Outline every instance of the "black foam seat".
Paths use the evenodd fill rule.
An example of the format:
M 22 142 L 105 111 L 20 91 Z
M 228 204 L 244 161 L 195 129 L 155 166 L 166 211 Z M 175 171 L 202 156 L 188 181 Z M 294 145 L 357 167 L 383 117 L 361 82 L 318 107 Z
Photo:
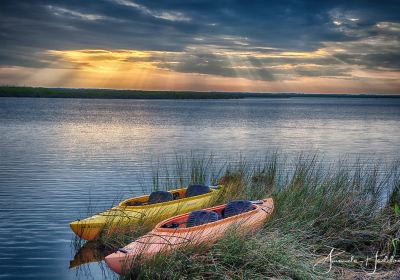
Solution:
M 144 204 L 143 202 L 139 201 L 135 201 L 131 202 L 128 202 L 127 205 L 130 206 L 140 206 Z
M 191 227 L 200 225 L 216 221 L 220 218 L 219 217 L 217 213 L 213 211 L 205 210 L 197 210 L 199 211 L 194 211 L 190 213 L 186 224 L 187 227 Z
M 149 204 L 153 204 L 158 203 L 165 202 L 173 200 L 173 196 L 172 193 L 165 191 L 155 191 L 150 194 L 148 201 Z
M 246 200 L 235 200 L 237 201 L 232 201 L 227 204 L 224 210 L 224 218 L 226 218 L 243 213 L 249 211 L 253 209 L 253 206 L 251 202 Z
M 166 224 L 162 225 L 162 228 L 179 228 L 179 223 L 173 222 L 175 223 Z
M 186 193 L 186 197 L 190 197 L 200 195 L 205 194 L 209 192 L 210 192 L 210 187 L 208 186 L 197 184 L 193 185 L 191 185 L 187 188 Z

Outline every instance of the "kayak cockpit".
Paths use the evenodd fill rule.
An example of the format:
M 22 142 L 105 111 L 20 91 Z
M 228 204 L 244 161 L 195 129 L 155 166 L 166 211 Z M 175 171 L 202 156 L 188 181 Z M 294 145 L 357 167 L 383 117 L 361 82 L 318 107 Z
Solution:
M 187 188 L 176 189 L 169 191 L 153 191 L 150 195 L 146 195 L 138 197 L 131 198 L 124 201 L 119 204 L 120 207 L 130 207 L 150 205 L 183 199 L 196 196 L 207 194 L 212 192 L 212 190 L 209 186 L 199 185 L 191 185 Z
M 245 213 L 256 209 L 257 207 L 251 201 L 243 200 L 235 200 L 237 201 L 232 201 L 225 205 L 220 206 L 202 210 L 193 211 L 190 213 L 175 217 L 175 218 L 167 220 L 159 226 L 162 228 L 169 229 L 175 229 L 188 228 L 218 221 Z

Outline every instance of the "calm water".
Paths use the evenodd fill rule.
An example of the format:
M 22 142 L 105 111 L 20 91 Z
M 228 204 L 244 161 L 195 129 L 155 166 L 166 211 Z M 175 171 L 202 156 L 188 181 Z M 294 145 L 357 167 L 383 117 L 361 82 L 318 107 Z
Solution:
M 278 149 L 290 155 L 305 151 L 321 151 L 328 161 L 346 155 L 380 159 L 389 161 L 400 157 L 400 99 L 365 99 L 313 98 L 188 101 L 41 99 L 26 99 L 0 98 L 0 278 L 15 279 L 77 279 L 114 277 L 112 273 L 100 263 L 85 265 L 77 269 L 69 269 L 70 260 L 74 258 L 75 251 L 72 245 L 73 235 L 69 229 L 68 222 L 86 215 L 89 205 L 104 209 L 115 203 L 115 199 L 142 193 L 143 179 L 159 156 L 170 158 L 192 152 L 213 153 L 220 159 L 242 155 L 248 158 L 259 156 L 268 151 Z

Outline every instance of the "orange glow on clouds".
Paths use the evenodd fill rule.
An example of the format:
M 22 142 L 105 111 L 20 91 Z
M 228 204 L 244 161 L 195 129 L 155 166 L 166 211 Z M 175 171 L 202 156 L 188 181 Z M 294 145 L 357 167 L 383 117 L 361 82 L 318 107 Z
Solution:
M 310 58 L 323 58 L 335 51 L 339 52 L 343 50 L 336 48 L 325 48 L 310 52 L 281 52 L 261 53 L 220 51 L 231 61 L 234 69 L 245 69 L 251 66 L 247 61 L 247 57 L 265 58 L 296 58 L 296 63 L 286 63 L 269 67 L 281 71 L 276 80 L 269 81 L 240 77 L 226 77 L 213 74 L 185 73 L 176 71 L 171 68 L 162 67 L 164 61 L 172 65 L 179 62 L 179 58 L 191 55 L 185 52 L 170 52 L 127 50 L 98 50 L 94 49 L 80 50 L 51 50 L 47 53 L 54 59 L 52 64 L 45 68 L 4 67 L 0 69 L 0 83 L 9 84 L 11 79 L 13 84 L 35 86 L 64 87 L 109 88 L 128 89 L 161 90 L 225 91 L 270 92 L 310 92 L 333 93 L 347 92 L 352 93 L 383 92 L 398 92 L 400 88 L 399 73 L 391 71 L 374 71 L 356 68 L 351 71 L 351 76 L 312 76 L 308 77 L 296 75 L 295 70 L 299 65 L 308 69 L 322 69 L 323 65 L 316 65 L 306 60 Z
M 146 60 L 153 56 L 159 56 L 168 53 L 166 52 L 153 52 L 147 51 L 125 50 L 80 50 L 60 51 L 50 50 L 49 54 L 60 57 L 64 61 L 72 64 L 78 66 L 79 70 L 85 70 L 99 72 L 105 72 L 107 73 L 115 71 L 122 71 L 136 69 L 149 69 L 154 70 L 154 63 Z

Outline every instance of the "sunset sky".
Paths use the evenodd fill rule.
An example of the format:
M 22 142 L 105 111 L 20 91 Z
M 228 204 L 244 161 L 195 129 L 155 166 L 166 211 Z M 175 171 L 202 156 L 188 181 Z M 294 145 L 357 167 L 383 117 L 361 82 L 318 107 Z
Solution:
M 0 1 L 0 84 L 7 85 L 58 87 L 108 88 L 163 90 L 275 92 L 369 93 L 400 93 L 400 1 L 190 1 L 89 0 L 85 1 L 18 0 L 4 1 Z

